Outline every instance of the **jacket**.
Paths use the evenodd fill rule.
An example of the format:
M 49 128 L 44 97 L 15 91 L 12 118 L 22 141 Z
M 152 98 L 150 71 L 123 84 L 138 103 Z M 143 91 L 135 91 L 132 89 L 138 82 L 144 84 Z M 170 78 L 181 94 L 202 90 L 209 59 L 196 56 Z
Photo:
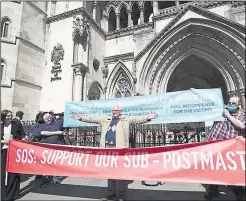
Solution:
M 146 118 L 137 119 L 133 118 L 120 117 L 120 121 L 118 123 L 116 127 L 116 148 L 129 148 L 130 129 L 130 125 L 135 124 L 142 124 L 148 122 L 148 119 Z M 83 119 L 79 120 L 83 122 L 99 124 L 101 128 L 101 134 L 100 143 L 100 147 L 105 147 L 105 140 L 107 131 L 110 125 L 112 119 L 110 118 L 93 118 L 91 117 L 79 116 Z
M 13 135 L 13 139 L 20 140 L 22 140 L 23 139 L 25 135 L 22 125 L 21 125 L 16 121 L 11 121 L 11 134 Z M 1 123 L 1 140 L 3 140 L 4 134 L 4 125 L 2 121 Z M 2 148 L 4 144 L 2 142 L 1 144 L 1 148 Z

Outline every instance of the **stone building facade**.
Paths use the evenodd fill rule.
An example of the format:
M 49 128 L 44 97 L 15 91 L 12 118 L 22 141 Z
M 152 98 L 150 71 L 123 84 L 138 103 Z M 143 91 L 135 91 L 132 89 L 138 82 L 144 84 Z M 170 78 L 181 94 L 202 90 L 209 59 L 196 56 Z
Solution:
M 184 90 L 191 88 L 221 88 L 226 102 L 230 93 L 236 93 L 243 97 L 243 105 L 245 105 L 245 2 L 213 2 L 143 1 L 134 2 L 116 1 L 105 2 L 101 1 L 69 2 L 51 1 L 53 2 L 6 2 L 2 3 L 2 16 L 1 27 L 4 23 L 4 19 L 9 19 L 13 28 L 9 31 L 14 42 L 7 42 L 3 31 L 1 39 L 2 47 L 1 61 L 3 70 L 2 81 L 2 107 L 14 110 L 22 110 L 27 114 L 26 119 L 32 119 L 38 110 L 63 112 L 65 101 L 78 101 L 126 97 L 130 96 Z

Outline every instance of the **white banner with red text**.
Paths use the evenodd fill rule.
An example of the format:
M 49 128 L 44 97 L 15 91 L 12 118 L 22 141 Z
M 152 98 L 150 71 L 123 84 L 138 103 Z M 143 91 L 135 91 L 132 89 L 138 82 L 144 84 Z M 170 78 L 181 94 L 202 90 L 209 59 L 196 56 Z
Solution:
M 163 147 L 111 149 L 67 146 L 59 145 L 52 145 L 28 142 L 12 140 L 9 145 L 7 167 L 8 172 L 28 174 L 62 176 L 90 178 L 103 179 L 115 179 L 128 180 L 153 181 L 196 183 L 211 184 L 234 185 L 245 186 L 245 139 L 239 136 L 237 139 L 233 139 L 180 145 L 176 145 Z

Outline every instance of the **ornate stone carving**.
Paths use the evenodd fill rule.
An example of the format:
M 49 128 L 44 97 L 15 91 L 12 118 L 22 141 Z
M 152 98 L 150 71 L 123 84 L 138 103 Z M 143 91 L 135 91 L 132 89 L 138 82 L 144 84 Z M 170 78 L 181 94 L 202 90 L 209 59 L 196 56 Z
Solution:
M 84 76 L 89 70 L 89 68 L 85 65 L 82 63 L 75 63 L 77 64 L 72 64 L 71 67 L 73 68 L 75 75 L 83 75 Z
M 208 36 L 202 35 L 202 37 L 205 37 L 209 39 L 217 42 L 223 46 L 227 49 L 234 55 L 235 55 L 235 56 L 239 61 L 244 69 L 245 69 L 245 62 L 243 58 L 234 50 L 230 47 L 219 40 L 218 40 L 215 38 L 210 37 Z M 198 35 L 200 34 L 196 34 L 194 35 Z
M 54 64 L 58 64 L 60 61 L 64 59 L 64 50 L 62 45 L 58 43 L 56 46 L 55 45 L 51 54 L 51 62 L 54 62 Z
M 124 97 L 128 97 L 132 95 L 131 88 L 131 87 L 127 79 L 123 76 L 121 76 L 119 80 L 117 82 L 115 92 L 115 97 L 118 98 Z
M 104 68 L 102 68 L 103 79 L 104 78 L 105 80 L 108 76 L 109 70 L 107 65 L 106 64 Z
M 87 41 L 89 40 L 90 34 L 90 27 L 89 22 L 82 13 L 81 15 L 74 16 L 73 19 L 74 17 L 73 24 L 73 40 L 77 34 L 79 36 L 82 37 L 87 37 Z
M 81 15 L 81 14 L 85 16 L 89 22 L 91 22 L 97 29 L 98 30 L 105 36 L 106 34 L 105 32 L 100 26 L 86 10 L 82 7 L 80 8 L 79 8 L 66 12 L 50 17 L 46 19 L 46 23 L 49 24 L 53 22 L 59 21 L 64 19 L 72 17 L 72 16 Z
M 55 45 L 51 54 L 51 62 L 53 62 L 53 64 L 51 72 L 53 75 L 54 73 L 54 77 L 51 77 L 51 82 L 57 80 L 61 80 L 61 77 L 57 76 L 59 75 L 57 74 L 62 72 L 60 61 L 64 59 L 64 49 L 62 45 L 58 43 L 56 46 Z
M 93 62 L 93 67 L 96 72 L 99 68 L 100 64 L 100 62 L 96 59 L 94 59 Z
M 152 88 L 154 80 L 154 79 L 156 76 L 157 66 L 158 68 L 159 64 L 166 54 L 179 42 L 183 40 L 187 37 L 191 35 L 192 34 L 188 34 L 180 38 L 169 46 L 170 47 L 166 48 L 164 52 L 159 56 L 154 65 L 153 70 L 151 76 L 149 90 L 151 94 L 152 92 Z M 166 65 L 168 64 L 170 60 L 177 52 L 175 53 L 168 58 L 163 65 L 165 65 L 162 67 L 162 71 L 164 70 Z M 158 89 L 160 82 L 161 77 L 158 77 L 158 81 L 157 82 L 158 86 L 157 89 Z
M 210 3 L 201 4 L 200 8 L 196 7 L 192 5 L 188 5 L 184 10 L 183 8 L 182 12 L 178 11 L 173 15 L 176 15 L 172 21 L 152 40 L 134 59 L 136 61 L 138 61 L 148 50 L 154 46 L 154 44 L 159 43 L 159 42 L 166 33 L 171 30 L 171 29 L 176 22 L 181 19 L 184 14 L 189 10 L 193 11 L 202 15 L 207 18 L 211 18 L 215 20 L 213 21 L 221 22 L 221 26 L 223 26 L 225 24 L 237 30 L 239 30 L 243 33 L 245 32 L 245 28 L 242 26 L 229 20 L 213 14 L 212 12 L 206 10 L 204 10 L 209 8 L 212 6 L 218 6 L 218 2 L 208 2 Z M 160 15 L 153 17 L 153 21 L 157 20 L 161 20 L 158 18 Z M 227 4 L 231 4 L 231 2 L 220 2 L 221 5 Z M 191 21 L 197 20 L 199 19 L 188 19 Z M 167 16 L 163 17 L 166 18 Z M 203 8 L 205 9 L 200 9 Z
M 144 30 L 152 30 L 153 28 L 153 23 L 151 22 L 147 23 L 145 23 L 138 25 L 125 28 L 122 28 L 118 30 L 115 30 L 111 32 L 106 33 L 106 40 L 111 39 L 118 37 L 120 37 L 134 34 L 135 31 Z
M 119 60 L 122 61 L 130 61 L 134 59 L 134 52 L 130 52 L 132 53 L 128 53 L 117 55 L 106 57 L 104 59 L 104 64 L 107 64 L 105 65 L 118 62 Z
M 203 2 L 205 1 L 201 1 L 199 2 L 190 2 L 185 4 L 181 4 L 177 7 L 178 6 L 172 6 L 174 7 L 167 8 L 160 10 L 159 11 L 159 15 L 153 17 L 153 21 L 157 21 L 172 17 L 176 15 L 181 11 L 179 10 L 183 10 L 185 9 L 190 5 L 198 7 L 205 9 L 209 9 L 223 5 L 230 4 L 232 4 L 232 2 L 228 1 L 209 1 Z
M 243 81 L 242 81 L 241 77 L 235 68 L 231 63 L 229 60 L 228 63 L 231 67 L 236 76 L 238 83 L 239 89 L 243 89 L 244 87 Z
M 246 2 L 244 1 L 233 1 L 232 4 L 232 8 L 234 8 L 241 7 L 246 5 Z
M 88 99 L 91 100 L 99 100 L 101 96 L 101 90 L 100 90 L 98 85 L 97 83 L 93 83 L 90 88 L 88 94 Z

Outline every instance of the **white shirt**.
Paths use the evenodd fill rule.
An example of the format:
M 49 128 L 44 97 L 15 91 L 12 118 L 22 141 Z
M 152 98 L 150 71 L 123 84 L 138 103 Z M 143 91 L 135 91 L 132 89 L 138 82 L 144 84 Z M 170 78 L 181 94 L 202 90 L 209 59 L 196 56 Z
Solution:
M 9 126 L 4 126 L 4 134 L 3 138 L 6 139 L 13 138 L 13 135 L 11 133 L 11 124 L 7 125 Z M 3 149 L 7 149 L 8 147 L 8 145 L 7 144 L 3 144 L 5 145 L 1 148 Z

